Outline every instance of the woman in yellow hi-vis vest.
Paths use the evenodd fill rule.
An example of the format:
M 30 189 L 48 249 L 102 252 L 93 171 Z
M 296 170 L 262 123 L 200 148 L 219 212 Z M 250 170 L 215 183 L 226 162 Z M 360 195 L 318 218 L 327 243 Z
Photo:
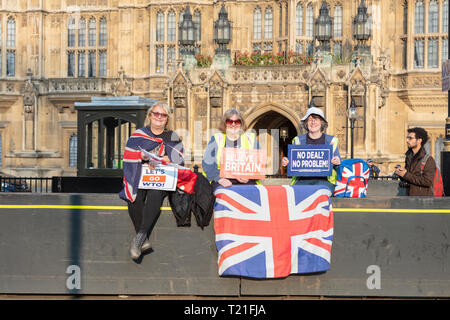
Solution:
M 328 123 L 321 109 L 313 106 L 308 109 L 308 110 L 305 116 L 301 120 L 302 125 L 308 133 L 300 135 L 294 138 L 292 144 L 302 144 L 300 145 L 309 144 L 332 144 L 333 155 L 331 162 L 334 167 L 332 171 L 332 175 L 327 177 L 294 177 L 292 180 L 292 184 L 301 185 L 323 185 L 328 187 L 333 195 L 336 182 L 336 167 L 340 165 L 341 161 L 338 146 L 338 139 L 332 135 L 328 135 L 324 133 L 328 125 Z M 282 160 L 282 165 L 287 166 L 289 162 L 288 158 L 284 157 Z
M 256 139 L 256 135 L 253 133 L 246 132 L 247 127 L 239 111 L 235 109 L 229 109 L 224 114 L 219 125 L 219 129 L 221 133 L 214 134 L 207 146 L 205 151 L 202 163 L 203 173 L 213 186 L 214 190 L 217 186 L 229 187 L 236 184 L 256 184 L 260 182 L 255 180 L 241 179 L 229 179 L 220 177 L 220 164 L 223 148 L 226 148 L 260 149 L 259 145 Z

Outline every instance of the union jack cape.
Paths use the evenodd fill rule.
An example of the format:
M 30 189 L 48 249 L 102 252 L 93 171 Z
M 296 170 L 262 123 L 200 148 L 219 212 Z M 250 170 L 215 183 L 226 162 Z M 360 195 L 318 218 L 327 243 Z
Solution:
M 149 127 L 144 127 L 137 130 L 131 135 L 126 144 L 123 157 L 123 188 L 120 192 L 119 197 L 124 200 L 128 200 L 134 202 L 136 198 L 142 168 L 141 153 L 140 148 L 150 151 L 156 152 L 160 157 L 167 153 L 170 161 L 179 165 L 184 165 L 183 152 L 183 148 L 178 136 L 171 131 L 165 131 L 160 138 L 154 136 Z M 192 193 L 197 176 L 189 169 L 185 170 L 179 169 L 179 176 L 177 186 L 181 187 L 187 192 Z

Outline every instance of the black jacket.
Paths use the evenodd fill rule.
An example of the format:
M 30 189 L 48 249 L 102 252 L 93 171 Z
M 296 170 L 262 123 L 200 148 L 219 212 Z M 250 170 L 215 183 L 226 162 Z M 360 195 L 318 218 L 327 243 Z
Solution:
M 193 213 L 196 219 L 197 225 L 203 228 L 209 225 L 213 213 L 215 198 L 213 191 L 213 188 L 206 178 L 201 173 L 196 173 L 197 177 L 193 194 L 189 194 L 179 190 L 169 193 L 169 202 L 177 222 L 177 226 L 191 226 L 191 212 Z

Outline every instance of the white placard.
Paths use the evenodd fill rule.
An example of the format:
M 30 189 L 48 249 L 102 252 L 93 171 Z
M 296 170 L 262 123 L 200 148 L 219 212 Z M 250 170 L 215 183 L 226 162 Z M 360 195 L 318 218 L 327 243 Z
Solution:
M 151 170 L 147 164 L 143 164 L 142 166 L 140 182 L 138 189 L 155 189 L 160 190 L 173 191 L 176 189 L 177 183 L 178 169 L 174 167 L 170 166 L 162 165 L 157 165 L 154 170 Z

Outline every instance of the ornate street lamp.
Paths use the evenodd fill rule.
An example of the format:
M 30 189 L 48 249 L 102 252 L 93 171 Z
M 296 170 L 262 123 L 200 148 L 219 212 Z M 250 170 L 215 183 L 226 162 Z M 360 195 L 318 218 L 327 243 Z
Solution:
M 183 14 L 183 21 L 179 25 L 178 29 L 179 35 L 179 43 L 181 47 L 180 52 L 184 55 L 194 55 L 195 33 L 195 26 L 192 20 L 192 16 L 189 5 L 188 5 L 185 10 Z
M 347 116 L 350 121 L 351 137 L 351 157 L 353 160 L 354 154 L 354 133 L 355 123 L 358 118 L 358 116 L 355 102 L 353 97 L 352 96 L 350 106 L 347 110 Z
M 354 17 L 353 22 L 353 38 L 359 43 L 358 47 L 365 47 L 364 42 L 368 40 L 371 36 L 371 29 L 369 17 L 367 13 L 367 8 L 365 4 L 364 0 L 361 0 L 360 4 L 358 8 L 358 14 Z
M 220 46 L 215 50 L 216 54 L 227 54 L 231 53 L 227 47 L 231 40 L 231 24 L 228 18 L 228 14 L 223 3 L 221 9 L 219 13 L 219 18 L 214 23 L 214 41 Z
M 329 10 L 327 4 L 324 2 L 322 2 L 322 5 L 319 11 L 319 15 L 315 22 L 314 31 L 315 35 L 315 39 L 317 39 L 321 44 L 321 49 L 325 51 L 330 51 L 330 44 L 329 42 L 332 37 L 332 19 L 329 14 Z

